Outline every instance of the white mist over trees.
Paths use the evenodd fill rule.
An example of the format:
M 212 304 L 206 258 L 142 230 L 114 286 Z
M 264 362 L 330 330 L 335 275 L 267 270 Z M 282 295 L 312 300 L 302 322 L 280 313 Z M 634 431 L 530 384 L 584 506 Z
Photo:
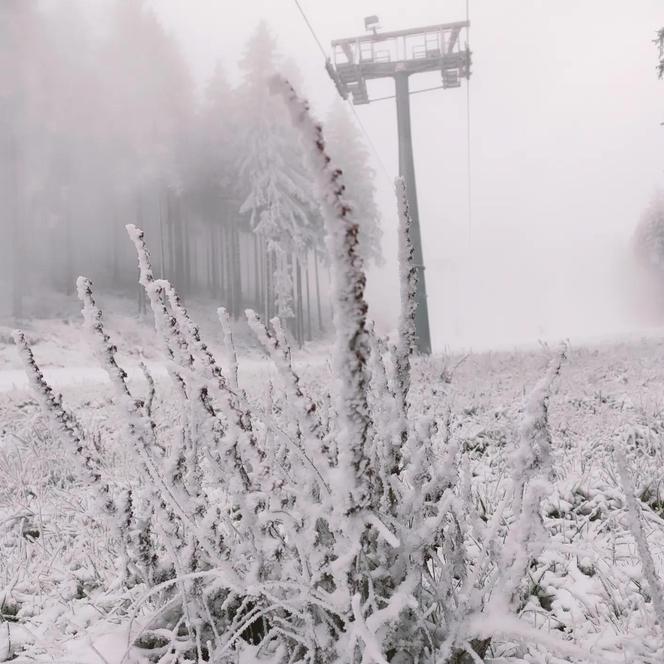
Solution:
M 283 62 L 267 25 L 259 24 L 240 59 L 241 81 L 235 88 L 226 73 L 234 63 L 220 63 L 199 96 L 190 71 L 175 41 L 141 0 L 115 0 L 109 3 L 97 35 L 78 3 L 56 3 L 44 6 L 35 0 L 4 0 L 0 5 L 0 191 L 4 204 L 0 210 L 1 253 L 0 284 L 0 316 L 19 318 L 43 313 L 33 295 L 46 292 L 73 294 L 76 275 L 85 272 L 116 294 L 136 297 L 136 263 L 124 239 L 124 224 L 137 223 L 157 240 L 153 259 L 157 276 L 167 276 L 184 296 L 212 296 L 236 318 L 249 305 L 267 317 L 282 316 L 300 342 L 319 333 L 326 322 L 321 302 L 327 290 L 322 220 L 294 133 L 282 105 L 268 94 L 266 79 L 276 70 L 298 79 L 293 63 Z M 333 112 L 332 153 L 352 173 L 349 197 L 357 204 L 367 259 L 380 260 L 379 218 L 366 148 L 351 123 L 337 109 Z

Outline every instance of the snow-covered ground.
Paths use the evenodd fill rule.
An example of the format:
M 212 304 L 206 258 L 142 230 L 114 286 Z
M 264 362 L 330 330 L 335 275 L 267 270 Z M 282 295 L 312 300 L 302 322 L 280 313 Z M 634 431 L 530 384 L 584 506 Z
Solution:
M 511 633 L 503 641 L 495 640 L 486 662 L 626 662 L 655 664 L 664 660 L 664 634 L 655 621 L 652 598 L 642 575 L 614 462 L 613 446 L 624 445 L 637 490 L 646 511 L 646 532 L 660 578 L 664 573 L 664 496 L 658 496 L 664 475 L 664 339 L 651 338 L 591 347 L 573 347 L 554 386 L 549 411 L 555 461 L 553 492 L 544 499 L 543 518 L 548 540 L 530 571 L 527 599 L 520 610 L 523 621 L 541 627 L 541 642 L 524 645 Z M 140 584 L 125 588 L 118 578 L 111 534 L 90 521 L 91 489 L 76 482 L 69 460 L 26 387 L 12 343 L 0 346 L 0 556 L 0 660 L 98 663 L 140 662 L 140 654 L 129 648 L 145 621 L 158 610 L 158 602 Z M 471 471 L 477 509 L 490 513 L 500 499 L 507 465 L 515 444 L 524 395 L 543 375 L 550 357 L 549 348 L 535 350 L 436 357 L 418 363 L 414 377 L 417 409 L 443 413 L 449 407 Z M 118 414 L 105 373 L 96 366 L 77 323 L 43 324 L 28 330 L 34 341 L 34 352 L 47 377 L 89 431 L 96 433 L 108 467 L 120 478 L 135 475 L 116 422 Z M 149 327 L 128 322 L 129 318 L 109 321 L 120 350 L 133 349 L 121 355 L 137 393 L 147 388 L 137 366 L 143 356 L 157 378 L 157 404 L 168 427 L 171 405 L 170 383 Z M 240 345 L 240 383 L 258 409 L 269 398 L 273 369 L 249 343 Z M 294 359 L 306 389 L 318 399 L 330 385 L 329 349 L 319 347 L 301 352 Z M 221 340 L 210 327 L 208 338 Z

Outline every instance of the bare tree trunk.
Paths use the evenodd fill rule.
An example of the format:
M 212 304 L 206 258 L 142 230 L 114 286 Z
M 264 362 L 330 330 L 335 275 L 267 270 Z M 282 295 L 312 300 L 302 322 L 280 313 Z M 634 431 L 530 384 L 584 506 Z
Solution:
M 217 297 L 226 303 L 226 290 L 225 267 L 226 262 L 224 252 L 225 243 L 224 242 L 224 233 L 225 225 L 221 220 L 217 225 L 216 242 L 217 259 L 218 281 L 218 290 Z
M 180 220 L 182 232 L 181 231 L 183 254 L 183 275 L 182 292 L 189 296 L 192 289 L 191 251 L 191 242 L 188 218 L 186 210 L 182 211 L 182 202 L 180 199 Z
M 234 304 L 233 315 L 236 320 L 240 317 L 242 305 L 242 288 L 240 262 L 240 251 L 239 232 L 237 226 L 237 220 L 235 220 L 231 229 L 231 254 L 233 274 L 232 283 L 233 291 L 233 302 Z
M 232 300 L 233 296 L 232 281 L 231 256 L 230 243 L 230 231 L 229 227 L 225 225 L 222 232 L 222 248 L 223 264 L 224 286 L 224 295 L 225 305 L 231 317 L 233 316 L 233 304 Z
M 261 286 L 260 269 L 259 246 L 258 238 L 254 232 L 253 237 L 253 249 L 254 271 L 254 280 L 255 284 L 254 299 L 254 306 L 257 311 L 261 311 Z
M 146 295 L 143 287 L 137 282 L 137 300 L 138 314 L 142 316 L 146 314 Z M 135 203 L 136 207 L 136 224 L 141 230 L 144 226 L 144 224 L 141 195 L 140 190 L 137 190 Z
M 178 291 L 182 292 L 184 277 L 184 262 L 182 232 L 182 221 L 180 211 L 179 197 L 176 195 L 172 197 L 172 225 L 173 245 L 174 267 L 174 280 L 175 286 Z
M 318 323 L 318 327 L 319 335 L 323 336 L 322 335 L 324 330 L 323 325 L 322 315 L 321 300 L 320 288 L 319 271 L 319 264 L 318 253 L 316 250 L 314 254 L 315 278 L 316 300 Z
M 164 221 L 163 198 L 163 193 L 160 187 L 158 189 L 158 199 L 159 219 L 160 241 L 160 277 L 163 279 L 166 272 L 165 236 Z
M 266 252 L 267 291 L 267 311 L 266 320 L 271 319 L 275 314 L 274 291 L 273 285 L 274 259 L 273 251 L 268 248 Z
M 296 334 L 298 345 L 301 348 L 304 342 L 304 328 L 303 305 L 302 287 L 301 264 L 299 259 L 295 258 L 295 305 L 296 327 Z
M 73 224 L 70 193 L 68 190 L 65 190 L 63 198 L 64 215 L 65 223 L 65 249 L 64 280 L 64 290 L 65 294 L 70 295 L 74 293 L 74 270 L 73 266 L 74 254 L 73 242 L 74 242 Z
M 281 265 L 277 264 L 275 268 L 278 271 L 286 270 L 290 279 L 291 289 L 290 298 L 292 313 L 291 317 L 282 322 L 286 327 L 292 337 L 297 341 L 297 325 L 295 287 L 295 273 L 293 257 L 291 254 L 287 254 L 283 251 L 284 255 L 280 259 L 286 263 Z M 286 294 L 275 292 L 275 298 L 282 297 Z M 281 317 L 279 310 L 276 315 Z
M 311 307 L 310 288 L 310 269 L 309 262 L 310 256 L 308 251 L 306 255 L 305 272 L 306 294 L 306 302 L 307 324 L 307 340 L 312 340 L 313 336 L 312 335 Z
M 261 275 L 262 291 L 262 310 L 264 319 L 266 323 L 269 318 L 269 307 L 268 303 L 269 299 L 268 274 L 268 258 L 264 238 L 260 237 L 261 259 L 261 269 L 262 277 Z
M 177 281 L 176 241 L 176 230 L 174 204 L 172 193 L 167 189 L 167 240 L 168 269 L 167 273 L 170 280 Z
M 18 142 L 16 136 L 12 135 L 8 141 L 8 160 L 9 170 L 6 180 L 7 185 L 9 238 L 8 247 L 10 270 L 9 278 L 11 285 L 12 300 L 11 305 L 12 317 L 16 320 L 23 318 L 23 284 L 21 272 L 22 268 L 24 248 L 21 219 L 19 162 L 20 162 Z
M 217 274 L 215 244 L 216 235 L 214 225 L 210 224 L 208 227 L 207 250 L 207 257 L 208 263 L 207 270 L 208 290 L 211 296 L 215 298 L 217 291 Z

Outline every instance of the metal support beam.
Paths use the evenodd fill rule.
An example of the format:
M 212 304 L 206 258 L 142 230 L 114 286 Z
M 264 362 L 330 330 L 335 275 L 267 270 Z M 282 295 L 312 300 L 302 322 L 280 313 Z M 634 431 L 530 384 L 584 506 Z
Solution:
M 415 320 L 418 353 L 431 354 L 431 344 L 426 285 L 416 186 L 411 128 L 410 107 L 409 74 L 405 72 L 398 72 L 394 75 L 397 113 L 399 156 L 399 173 L 405 180 L 410 216 L 412 220 L 411 235 L 414 252 L 414 261 L 418 271 L 418 280 L 416 298 L 417 305 Z
M 395 79 L 399 150 L 399 171 L 406 184 L 409 209 L 412 220 L 412 239 L 418 278 L 416 318 L 417 350 L 424 354 L 431 354 L 431 344 L 426 287 L 415 177 L 410 115 L 409 75 L 439 70 L 442 78 L 442 88 L 453 88 L 461 86 L 461 80 L 470 76 L 471 54 L 467 44 L 462 44 L 462 31 L 468 31 L 470 22 L 464 21 L 382 33 L 375 29 L 369 34 L 332 41 L 334 64 L 326 62 L 326 68 L 343 99 L 351 97 L 353 105 L 366 104 L 376 100 L 369 99 L 367 81 L 389 77 Z M 369 17 L 372 22 L 378 17 Z

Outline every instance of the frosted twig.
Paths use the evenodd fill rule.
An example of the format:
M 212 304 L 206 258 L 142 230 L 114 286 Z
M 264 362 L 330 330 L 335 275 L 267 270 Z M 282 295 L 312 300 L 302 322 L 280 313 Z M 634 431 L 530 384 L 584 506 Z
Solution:
M 340 388 L 337 394 L 337 409 L 340 419 L 338 443 L 340 509 L 352 511 L 368 506 L 371 494 L 366 451 L 370 425 L 367 401 L 368 378 L 366 365 L 369 352 L 366 329 L 367 305 L 364 294 L 366 279 L 362 259 L 358 250 L 359 226 L 353 218 L 351 207 L 345 198 L 342 172 L 333 166 L 327 153 L 321 125 L 313 119 L 307 102 L 299 97 L 289 82 L 280 76 L 275 76 L 271 81 L 272 91 L 281 95 L 287 104 L 293 124 L 300 130 L 307 163 L 314 177 L 320 201 L 327 235 L 326 239 L 332 264 L 334 309 L 336 333 L 335 372 Z

